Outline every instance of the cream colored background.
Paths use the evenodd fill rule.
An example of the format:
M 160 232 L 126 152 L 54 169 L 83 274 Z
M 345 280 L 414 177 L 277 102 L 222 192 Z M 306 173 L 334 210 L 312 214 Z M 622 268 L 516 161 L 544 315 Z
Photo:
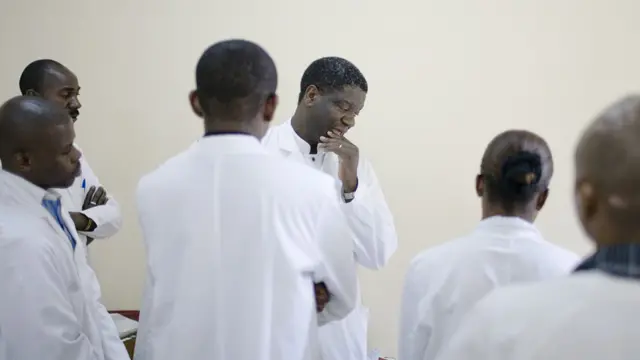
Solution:
M 619 95 L 638 89 L 640 82 L 640 51 L 638 47 L 640 3 L 636 0 L 537 0 L 361 1 L 137 0 L 87 1 L 3 0 L 0 6 L 0 99 L 18 93 L 18 77 L 26 63 L 38 58 L 55 58 L 70 67 L 81 79 L 83 107 L 78 125 L 78 141 L 98 175 L 123 206 L 125 225 L 119 236 L 93 246 L 92 257 L 102 284 L 105 303 L 112 309 L 137 309 L 141 296 L 144 256 L 133 203 L 133 192 L 139 177 L 201 135 L 200 121 L 190 113 L 186 95 L 194 85 L 193 72 L 198 57 L 209 44 L 228 37 L 242 37 L 259 42 L 273 55 L 280 73 L 280 121 L 287 119 L 295 107 L 299 79 L 307 64 L 320 56 L 337 55 L 350 59 L 361 68 L 371 85 L 367 104 L 351 137 L 374 164 L 396 218 L 400 248 L 386 269 L 376 272 L 362 271 L 364 301 L 371 307 L 370 344 L 391 356 L 395 353 L 397 315 L 403 276 L 410 258 L 422 248 L 432 246 L 471 229 L 479 218 L 479 203 L 472 190 L 482 150 L 495 134 L 508 128 L 528 128 L 547 138 L 555 155 L 557 171 L 552 186 L 552 196 L 538 223 L 548 238 L 584 254 L 589 248 L 573 218 L 571 150 L 583 125 L 594 113 Z

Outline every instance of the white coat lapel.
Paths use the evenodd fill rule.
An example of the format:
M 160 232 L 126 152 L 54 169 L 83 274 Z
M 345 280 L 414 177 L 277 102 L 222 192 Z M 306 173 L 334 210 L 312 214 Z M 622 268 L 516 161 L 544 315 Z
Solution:
M 286 157 L 302 163 L 306 163 L 306 160 L 301 152 L 296 140 L 296 135 L 291 125 L 290 120 L 272 129 L 275 133 L 273 135 L 281 154 Z M 323 162 L 321 170 L 326 173 L 337 179 L 338 178 L 339 160 L 337 155 L 333 153 L 326 153 Z
M 68 212 L 63 205 L 62 210 L 63 221 L 65 222 L 65 225 L 74 239 L 76 244 L 76 250 L 80 244 L 83 244 L 81 240 L 79 239 L 79 235 L 75 227 L 75 225 Z M 65 238 L 67 238 L 66 234 L 65 233 Z
M 296 136 L 289 122 L 288 122 L 274 128 L 272 131 L 275 131 L 275 140 L 279 149 L 281 154 L 285 157 L 290 158 L 296 161 L 304 163 L 305 160 L 296 143 L 295 136 Z
M 57 236 L 60 241 L 65 241 L 70 250 L 72 250 L 72 245 L 67 235 L 55 218 L 42 204 L 43 199 L 48 198 L 57 198 L 60 194 L 53 192 L 48 192 L 36 186 L 17 176 L 0 169 L 0 200 L 4 205 L 16 207 L 16 211 L 25 211 L 25 216 L 40 218 L 44 222 L 50 226 Z M 62 206 L 62 212 L 63 218 L 66 224 L 73 224 L 66 210 Z M 75 227 L 71 226 L 69 229 L 73 235 L 75 232 Z
M 58 238 L 65 243 L 69 250 L 73 252 L 73 247 L 71 242 L 69 238 L 65 232 L 55 218 L 43 207 L 44 215 L 43 213 L 42 217 L 56 233 Z M 62 216 L 66 226 L 72 236 L 73 236 L 76 243 L 76 248 L 80 242 L 74 225 L 69 215 L 63 207 L 62 210 Z

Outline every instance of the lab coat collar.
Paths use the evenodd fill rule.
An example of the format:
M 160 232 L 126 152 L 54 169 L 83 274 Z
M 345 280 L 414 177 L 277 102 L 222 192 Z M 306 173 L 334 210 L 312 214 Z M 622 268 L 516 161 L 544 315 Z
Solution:
M 306 155 L 310 154 L 311 146 L 296 133 L 291 126 L 289 121 L 289 123 L 287 123 L 287 130 L 290 131 L 295 143 L 296 143 L 296 147 L 301 153 Z M 318 152 L 322 150 L 317 148 Z
M 308 155 L 310 152 L 310 145 L 299 136 L 294 130 L 291 124 L 291 119 L 288 119 L 286 122 L 278 126 L 276 129 L 278 129 L 277 138 L 278 147 L 282 150 L 289 153 L 297 152 Z M 324 151 L 322 149 L 318 149 L 318 154 L 320 154 Z
M 64 244 L 72 250 L 69 254 L 73 254 L 73 249 L 67 233 L 63 229 L 58 222 L 45 208 L 42 204 L 43 199 L 52 200 L 60 200 L 61 196 L 55 191 L 51 189 L 45 190 L 18 176 L 4 170 L 0 170 L 0 205 L 12 207 L 16 211 L 25 211 L 24 216 L 37 216 L 48 223 L 54 231 L 60 235 L 59 239 L 62 239 Z M 65 209 L 61 214 L 67 229 L 77 243 L 80 241 L 72 221 Z
M 59 199 L 60 195 L 52 190 L 45 190 L 18 176 L 4 170 L 0 170 L 0 197 L 5 204 L 9 203 L 11 204 L 33 206 L 41 207 L 41 203 L 44 198 Z
M 257 138 L 251 135 L 245 134 L 215 134 L 217 135 L 207 136 L 202 138 L 195 144 L 196 148 L 203 149 L 213 154 L 251 153 L 265 153 L 266 151 Z
M 289 153 L 291 153 L 295 151 L 299 151 L 295 138 L 296 135 L 291 125 L 291 118 L 284 123 L 274 128 L 277 142 L 278 148 Z
M 476 231 L 496 233 L 495 232 L 505 233 L 512 232 L 523 232 L 521 231 L 530 232 L 538 236 L 541 238 L 541 234 L 534 224 L 522 219 L 518 217 L 496 216 L 492 216 L 481 221 L 477 226 Z

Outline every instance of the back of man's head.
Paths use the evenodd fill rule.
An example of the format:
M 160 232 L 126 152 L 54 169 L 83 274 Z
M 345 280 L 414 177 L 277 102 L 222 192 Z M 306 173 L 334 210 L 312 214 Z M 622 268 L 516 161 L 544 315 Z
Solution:
M 23 71 L 19 80 L 19 87 L 22 95 L 32 95 L 29 91 L 33 91 L 37 93 L 42 93 L 42 89 L 46 76 L 49 71 L 66 70 L 64 66 L 55 60 L 47 59 L 39 59 L 28 64 Z
M 22 177 L 35 184 L 44 188 L 55 187 L 69 187 L 79 171 L 78 159 L 80 155 L 73 145 L 75 135 L 71 119 L 67 111 L 57 103 L 39 97 L 25 96 L 17 96 L 6 101 L 0 108 L 0 159 L 3 169 Z
M 275 94 L 277 86 L 277 72 L 274 62 L 267 52 L 257 44 L 244 40 L 226 40 L 210 46 L 202 55 L 198 62 L 196 69 L 196 83 L 197 87 L 194 94 L 198 101 L 194 106 L 194 111 L 209 121 L 240 122 L 250 121 L 260 117 L 266 103 L 275 98 Z
M 616 237 L 628 237 L 632 233 L 640 235 L 640 155 L 640 95 L 631 95 L 623 98 L 610 105 L 593 121 L 583 134 L 577 147 L 575 156 L 576 174 L 576 188 L 580 217 L 587 231 L 596 241 L 609 242 L 617 242 Z M 623 241 L 640 241 L 640 239 L 627 239 Z M 611 234 L 614 228 L 618 235 Z

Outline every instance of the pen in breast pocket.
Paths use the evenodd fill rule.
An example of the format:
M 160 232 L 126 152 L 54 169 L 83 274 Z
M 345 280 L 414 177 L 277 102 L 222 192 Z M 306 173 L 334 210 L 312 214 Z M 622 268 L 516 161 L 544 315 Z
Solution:
M 84 191 L 86 188 L 86 179 L 83 179 L 82 182 L 81 186 Z

